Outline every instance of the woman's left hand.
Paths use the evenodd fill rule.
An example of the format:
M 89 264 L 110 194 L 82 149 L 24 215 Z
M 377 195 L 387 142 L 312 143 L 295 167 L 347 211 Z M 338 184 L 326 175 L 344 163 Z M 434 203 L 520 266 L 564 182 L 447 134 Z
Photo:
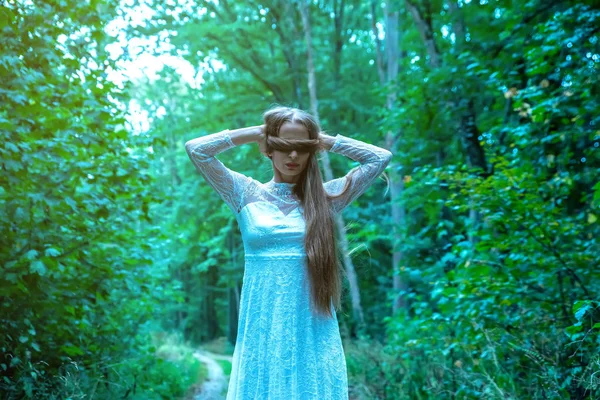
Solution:
M 329 135 L 322 132 L 320 132 L 319 135 L 319 139 L 321 143 L 320 147 L 324 150 L 329 151 L 335 142 L 335 137 Z

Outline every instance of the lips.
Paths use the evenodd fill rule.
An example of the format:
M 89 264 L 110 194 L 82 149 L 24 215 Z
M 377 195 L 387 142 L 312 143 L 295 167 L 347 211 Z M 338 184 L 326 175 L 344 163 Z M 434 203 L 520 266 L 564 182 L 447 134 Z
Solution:
M 295 168 L 299 166 L 299 164 L 289 163 L 285 164 L 287 167 L 291 168 Z

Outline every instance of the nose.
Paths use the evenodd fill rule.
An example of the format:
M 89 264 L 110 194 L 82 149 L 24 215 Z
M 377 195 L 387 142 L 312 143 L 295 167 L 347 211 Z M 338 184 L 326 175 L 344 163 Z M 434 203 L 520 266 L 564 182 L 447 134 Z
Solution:
M 296 150 L 294 150 L 290 153 L 290 157 L 292 158 L 296 158 L 297 156 L 298 155 Z

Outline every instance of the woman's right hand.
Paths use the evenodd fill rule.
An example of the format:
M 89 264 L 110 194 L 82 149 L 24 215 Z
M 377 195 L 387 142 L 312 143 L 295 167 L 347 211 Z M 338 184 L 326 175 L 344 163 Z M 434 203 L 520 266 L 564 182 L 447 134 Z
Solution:
M 257 140 L 260 152 L 266 156 L 264 157 L 268 157 L 266 145 L 265 125 L 264 124 L 260 126 L 260 133 Z

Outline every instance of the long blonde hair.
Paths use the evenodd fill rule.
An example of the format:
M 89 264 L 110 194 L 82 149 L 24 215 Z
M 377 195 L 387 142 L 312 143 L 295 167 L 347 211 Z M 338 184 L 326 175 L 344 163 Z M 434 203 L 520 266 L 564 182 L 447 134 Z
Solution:
M 334 215 L 330 204 L 331 200 L 344 194 L 350 186 L 351 178 L 347 180 L 343 190 L 338 195 L 330 195 L 325 191 L 317 158 L 315 154 L 325 149 L 324 144 L 319 136 L 321 129 L 316 119 L 310 114 L 300 109 L 281 106 L 277 106 L 266 111 L 263 115 L 265 126 L 265 139 L 267 154 L 273 150 L 306 152 L 310 153 L 306 166 L 293 188 L 303 207 L 306 226 L 304 245 L 307 257 L 308 272 L 310 283 L 312 304 L 318 313 L 331 317 L 331 301 L 337 313 L 341 309 L 342 287 L 342 275 L 346 277 L 346 272 L 339 259 L 338 238 L 336 234 Z M 309 139 L 279 138 L 279 131 L 284 122 L 297 123 L 303 125 L 309 133 Z

